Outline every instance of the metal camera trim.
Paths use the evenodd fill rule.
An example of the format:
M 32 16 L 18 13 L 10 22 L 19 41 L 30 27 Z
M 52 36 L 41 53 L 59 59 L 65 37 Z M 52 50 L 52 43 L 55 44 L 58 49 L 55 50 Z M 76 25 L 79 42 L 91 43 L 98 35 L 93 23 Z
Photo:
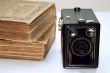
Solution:
M 87 28 L 86 33 L 87 36 L 90 37 L 96 36 L 96 28 L 94 27 L 90 28 Z M 90 29 L 94 29 L 95 33 L 93 36 L 89 36 L 87 33 L 87 29 L 88 31 Z
M 85 38 L 79 38 L 75 39 L 72 43 L 71 47 L 72 53 L 76 55 L 77 56 L 78 56 L 82 57 L 87 55 L 92 51 L 92 47 L 91 46 L 92 46 L 89 40 Z M 73 44 L 78 40 L 82 39 L 81 40 L 83 39 L 87 41 L 88 42 L 90 46 L 89 51 L 85 54 L 84 55 L 80 55 L 76 53 L 72 50 L 73 48 Z
M 71 30 L 69 29 L 69 27 L 67 27 L 69 29 L 69 31 L 67 32 L 67 34 L 69 37 L 76 37 L 78 33 L 77 29 L 73 29 Z M 71 35 L 73 33 L 69 34 L 69 31 L 71 31 L 76 34 L 73 36 Z M 73 32 L 74 31 L 74 32 Z

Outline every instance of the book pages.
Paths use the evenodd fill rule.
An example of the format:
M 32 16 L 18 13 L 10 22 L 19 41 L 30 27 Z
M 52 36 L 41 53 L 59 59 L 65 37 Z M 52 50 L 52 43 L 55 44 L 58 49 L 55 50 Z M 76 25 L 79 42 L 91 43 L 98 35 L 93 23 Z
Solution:
M 20 22 L 24 22 L 28 23 L 28 24 L 32 22 L 32 20 L 36 18 L 38 16 L 48 8 L 49 8 L 50 5 L 51 7 L 51 3 L 47 2 L 43 2 L 35 1 L 37 2 L 33 1 L 35 2 L 29 1 L 14 1 L 4 0 L 0 0 L 0 20 L 15 21 Z

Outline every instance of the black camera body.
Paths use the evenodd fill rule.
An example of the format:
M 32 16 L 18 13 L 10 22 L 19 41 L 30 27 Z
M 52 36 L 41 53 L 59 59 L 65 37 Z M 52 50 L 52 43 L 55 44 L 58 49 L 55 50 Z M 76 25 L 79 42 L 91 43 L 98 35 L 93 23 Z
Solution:
M 87 67 L 87 68 L 91 67 L 89 68 L 97 68 L 98 66 L 99 49 L 100 30 L 100 24 L 93 12 L 92 9 L 85 9 L 76 8 L 72 9 L 62 9 L 61 14 L 62 27 L 61 28 L 61 38 L 62 50 L 63 66 L 65 68 L 83 68 Z

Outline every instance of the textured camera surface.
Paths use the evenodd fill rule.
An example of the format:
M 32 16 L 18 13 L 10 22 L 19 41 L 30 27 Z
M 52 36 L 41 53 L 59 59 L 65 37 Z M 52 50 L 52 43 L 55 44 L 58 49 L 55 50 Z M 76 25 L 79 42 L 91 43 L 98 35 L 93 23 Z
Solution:
M 99 49 L 99 45 L 100 29 L 100 24 L 97 19 L 92 10 L 93 9 L 85 9 L 75 8 L 73 9 L 62 9 L 61 16 L 61 17 L 63 21 L 62 24 L 63 22 L 61 33 L 62 31 L 62 37 L 61 35 L 62 43 L 61 41 L 62 45 L 62 51 L 63 63 L 63 67 L 66 68 L 72 68 L 89 67 L 87 68 L 91 67 L 94 68 L 98 67 L 98 63 Z

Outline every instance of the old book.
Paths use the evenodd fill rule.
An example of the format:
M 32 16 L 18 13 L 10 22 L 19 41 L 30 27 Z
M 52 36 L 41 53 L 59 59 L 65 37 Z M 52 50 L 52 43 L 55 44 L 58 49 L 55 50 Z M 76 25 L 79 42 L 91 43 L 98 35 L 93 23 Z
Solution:
M 56 14 L 55 8 L 55 4 L 50 2 L 45 2 L 33 1 L 35 2 L 31 1 L 19 1 L 9 0 L 11 1 L 7 0 L 0 0 L 0 39 L 10 40 L 17 41 L 30 42 L 34 42 L 40 38 L 45 32 L 47 30 L 54 24 L 55 24 L 56 17 L 55 13 Z
M 55 38 L 55 28 L 56 30 L 55 25 L 56 27 L 55 23 L 53 26 L 46 31 L 44 35 L 41 36 L 38 40 L 38 41 L 31 43 L 33 42 L 20 42 L 16 41 L 4 40 L 0 40 L 0 57 L 5 58 L 10 58 L 21 59 L 36 60 L 43 60 L 46 56 Z

